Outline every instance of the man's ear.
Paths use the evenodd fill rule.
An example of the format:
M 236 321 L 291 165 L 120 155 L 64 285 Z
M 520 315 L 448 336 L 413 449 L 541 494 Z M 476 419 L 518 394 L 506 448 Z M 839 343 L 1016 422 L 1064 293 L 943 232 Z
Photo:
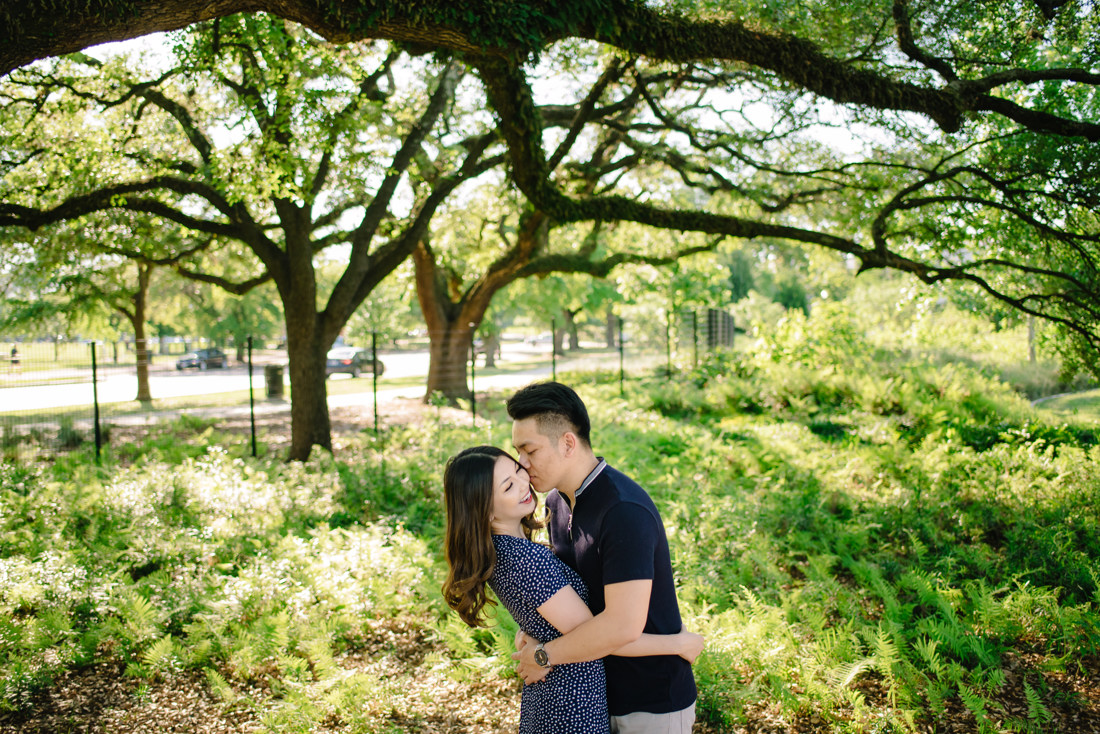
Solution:
M 561 439 L 562 441 L 562 454 L 566 459 L 571 457 L 575 454 L 579 442 L 576 434 L 570 431 L 563 432 Z

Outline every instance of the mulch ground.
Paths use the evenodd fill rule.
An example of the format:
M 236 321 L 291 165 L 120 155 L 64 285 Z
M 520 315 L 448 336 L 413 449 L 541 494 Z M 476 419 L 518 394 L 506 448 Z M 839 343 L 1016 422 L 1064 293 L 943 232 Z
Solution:
M 52 688 L 38 693 L 26 709 L 18 713 L 0 712 L 0 734 L 242 734 L 263 731 L 260 721 L 264 702 L 277 703 L 266 691 L 231 683 L 237 695 L 251 703 L 225 703 L 212 692 L 202 674 L 193 671 L 170 673 L 150 681 L 125 676 L 121 664 L 104 663 L 64 673 Z M 356 652 L 340 657 L 337 662 L 350 673 L 364 673 L 374 678 L 409 681 L 402 692 L 409 705 L 378 713 L 378 723 L 421 734 L 503 734 L 514 731 L 519 709 L 518 682 L 496 679 L 466 683 L 455 682 L 435 671 L 421 669 L 426 653 L 441 650 L 419 627 L 400 620 L 383 620 L 373 626 L 373 633 Z M 331 719 L 313 731 L 335 734 L 353 731 L 347 723 Z

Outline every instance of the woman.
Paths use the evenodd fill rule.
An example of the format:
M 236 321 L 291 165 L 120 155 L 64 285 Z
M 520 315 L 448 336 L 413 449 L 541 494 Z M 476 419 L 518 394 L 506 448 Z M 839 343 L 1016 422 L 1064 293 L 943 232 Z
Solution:
M 531 540 L 532 531 L 541 526 L 533 516 L 538 503 L 525 469 L 511 456 L 493 445 L 468 448 L 450 459 L 445 469 L 444 482 L 447 518 L 445 543 L 449 572 L 442 591 L 447 602 L 470 627 L 482 625 L 485 605 L 493 603 L 485 587 L 490 587 L 526 634 L 544 644 L 593 617 L 586 604 L 588 592 L 579 575 L 553 555 L 549 548 Z M 602 660 L 555 666 L 543 681 L 523 687 L 519 732 L 523 734 L 598 734 L 610 731 Z M 680 655 L 692 663 L 704 647 L 702 636 L 684 631 L 675 635 L 647 635 L 615 652 L 619 656 Z

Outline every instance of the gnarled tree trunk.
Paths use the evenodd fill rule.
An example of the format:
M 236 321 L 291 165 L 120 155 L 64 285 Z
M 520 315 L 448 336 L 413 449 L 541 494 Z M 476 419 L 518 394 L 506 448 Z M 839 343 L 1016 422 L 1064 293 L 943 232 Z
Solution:
M 466 361 L 470 354 L 473 334 L 482 321 L 495 293 L 515 279 L 533 255 L 545 244 L 548 233 L 548 218 L 541 212 L 529 212 L 522 217 L 516 241 L 508 254 L 494 263 L 475 285 L 463 292 L 458 292 L 457 276 L 440 271 L 429 243 L 421 241 L 413 252 L 416 276 L 417 294 L 429 333 L 430 345 L 430 362 L 425 401 L 437 391 L 451 401 L 470 398 L 472 394 L 466 378 Z
M 138 286 L 133 296 L 132 303 L 132 311 L 124 308 L 118 309 L 128 318 L 134 331 L 135 343 L 137 389 L 136 400 L 147 406 L 152 402 L 151 390 L 149 380 L 149 351 L 147 347 L 146 322 L 147 301 L 152 267 L 143 263 L 138 263 Z
M 468 372 L 467 363 L 470 352 L 473 330 L 470 326 L 451 322 L 437 323 L 434 329 L 429 321 L 430 343 L 430 361 L 426 389 L 426 400 L 438 392 L 452 402 L 458 399 L 468 399 L 473 395 L 467 379 Z
M 288 365 L 291 395 L 291 443 L 288 459 L 294 461 L 304 461 L 308 459 L 312 446 L 317 445 L 331 452 L 330 422 L 327 403 L 326 366 L 326 356 L 330 343 L 326 344 L 313 308 L 289 309 L 286 317 Z M 292 310 L 300 312 L 292 316 Z

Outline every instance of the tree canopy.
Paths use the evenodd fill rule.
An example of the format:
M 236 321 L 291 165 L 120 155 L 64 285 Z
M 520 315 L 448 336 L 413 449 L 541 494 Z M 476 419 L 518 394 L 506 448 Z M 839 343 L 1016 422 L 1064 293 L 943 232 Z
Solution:
M 502 157 L 481 161 L 492 136 L 477 131 L 429 149 L 423 145 L 451 103 L 465 71 L 453 62 L 418 59 L 379 43 L 358 47 L 325 45 L 305 29 L 270 15 L 225 19 L 218 29 L 200 26 L 179 37 L 171 69 L 158 74 L 119 56 L 103 60 L 83 54 L 13 73 L 4 84 L 5 110 L 3 221 L 32 231 L 65 223 L 79 232 L 84 222 L 102 217 L 162 218 L 205 245 L 194 259 L 173 263 L 181 274 L 240 295 L 271 280 L 283 305 L 292 392 L 292 456 L 305 459 L 312 445 L 328 446 L 330 440 L 325 385 L 325 354 L 348 319 L 376 285 L 403 261 L 421 237 L 434 211 L 462 182 L 497 164 Z M 316 257 L 332 247 L 341 249 L 344 271 L 328 292 L 319 290 Z M 411 190 L 409 168 L 431 169 Z
M 1063 353 L 1095 368 L 1100 316 L 1100 154 L 1100 25 L 1093 0 L 996 0 L 929 2 L 922 0 L 810 0 L 607 1 L 558 4 L 531 1 L 345 2 L 339 0 L 217 1 L 197 6 L 172 0 L 88 0 L 63 12 L 40 0 L 0 9 L 0 72 L 18 84 L 43 71 L 21 65 L 102 42 L 202 23 L 210 58 L 231 57 L 247 70 L 248 41 L 233 35 L 241 14 L 263 11 L 302 24 L 340 48 L 362 49 L 361 40 L 384 39 L 431 71 L 399 78 L 424 89 L 421 124 L 398 120 L 401 144 L 387 164 L 394 187 L 405 171 L 419 205 L 432 212 L 455 187 L 463 162 L 485 171 L 503 161 L 511 184 L 523 194 L 529 219 L 548 230 L 576 223 L 625 222 L 718 238 L 756 238 L 821 247 L 844 254 L 857 271 L 889 267 L 928 282 L 960 281 L 1023 313 L 1048 319 L 1063 331 Z M 255 160 L 269 162 L 269 200 L 291 233 L 315 201 L 308 177 L 280 178 L 279 166 L 298 159 L 319 173 L 337 162 L 327 146 L 286 147 L 279 114 L 324 116 L 323 105 L 292 104 L 292 94 L 318 95 L 310 83 L 288 88 L 271 78 L 259 100 L 272 104 L 255 118 L 265 134 Z M 37 228 L 71 215 L 78 195 L 56 191 L 53 200 L 10 185 L 35 156 L 13 131 L 0 145 L 5 178 L 0 224 Z M 339 314 L 319 327 L 316 345 L 334 334 L 379 278 L 338 285 L 326 314 Z M 452 103 L 455 76 L 471 70 L 494 118 L 461 123 Z M 578 253 L 554 250 L 549 237 L 537 236 L 528 243 L 540 272 L 569 271 Z M 395 235 L 392 260 L 430 247 L 430 228 L 426 220 Z M 189 102 L 161 103 L 157 80 L 146 80 L 130 93 L 181 122 Z M 388 231 L 393 189 L 387 189 L 366 212 L 367 232 Z M 291 278 L 305 260 L 273 266 L 275 253 L 265 245 L 255 250 L 273 277 Z M 596 276 L 633 255 L 599 256 L 586 265 Z M 428 140 L 450 177 L 433 174 L 421 144 Z M 21 97 L 27 125 L 49 95 Z M 201 166 L 216 172 L 222 159 L 204 157 L 200 137 L 191 136 Z M 238 201 L 211 202 L 222 218 L 233 221 Z M 300 258 L 312 253 L 319 240 L 304 238 Z M 350 258 L 351 271 L 362 273 L 365 254 Z M 248 101 L 250 88 L 239 73 L 237 93 Z M 253 241 L 267 240 L 264 227 L 253 227 Z M 517 276 L 536 272 L 510 260 Z M 379 86 L 367 73 L 362 94 Z

